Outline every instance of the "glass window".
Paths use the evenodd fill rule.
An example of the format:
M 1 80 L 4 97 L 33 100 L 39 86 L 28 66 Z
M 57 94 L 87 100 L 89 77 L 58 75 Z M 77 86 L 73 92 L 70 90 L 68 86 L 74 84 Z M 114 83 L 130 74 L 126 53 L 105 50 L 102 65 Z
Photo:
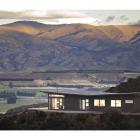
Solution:
M 89 99 L 86 99 L 86 107 L 89 107 Z
M 121 107 L 121 100 L 111 100 L 111 107 Z
M 85 110 L 85 100 L 82 100 L 82 109 Z
M 125 100 L 125 103 L 128 104 L 133 104 L 133 100 Z
M 99 99 L 95 99 L 94 102 L 94 106 L 100 106 L 100 104 Z
M 53 98 L 51 99 L 52 103 L 52 109 L 59 109 L 58 104 L 58 102 L 57 98 Z
M 61 97 L 60 99 L 60 106 L 64 105 L 63 104 L 63 101 Z
M 64 97 L 64 95 L 56 94 L 49 94 L 49 97 Z
M 64 100 L 63 98 L 51 98 L 49 102 L 50 106 L 49 104 L 50 108 L 51 109 L 64 109 L 63 99 Z
M 105 105 L 105 100 L 100 100 L 100 106 L 104 107 Z
M 94 106 L 99 107 L 104 107 L 105 105 L 105 100 L 103 99 L 94 99 Z
M 80 109 L 84 110 L 89 109 L 89 99 L 81 99 L 80 102 Z
M 111 107 L 115 107 L 115 100 L 111 100 Z
M 116 100 L 116 107 L 121 107 L 121 100 Z

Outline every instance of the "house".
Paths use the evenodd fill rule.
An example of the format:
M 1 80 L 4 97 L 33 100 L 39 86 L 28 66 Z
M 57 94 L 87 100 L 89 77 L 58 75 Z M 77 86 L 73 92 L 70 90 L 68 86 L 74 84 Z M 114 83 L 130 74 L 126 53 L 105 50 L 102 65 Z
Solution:
M 105 111 L 110 108 L 117 108 L 121 110 L 123 112 L 140 112 L 140 92 L 130 93 L 114 93 L 102 92 L 98 92 L 87 90 L 67 90 L 62 89 L 58 90 L 55 90 L 43 91 L 48 94 L 48 109 L 51 110 L 60 110 L 79 111 L 98 111 L 102 112 Z

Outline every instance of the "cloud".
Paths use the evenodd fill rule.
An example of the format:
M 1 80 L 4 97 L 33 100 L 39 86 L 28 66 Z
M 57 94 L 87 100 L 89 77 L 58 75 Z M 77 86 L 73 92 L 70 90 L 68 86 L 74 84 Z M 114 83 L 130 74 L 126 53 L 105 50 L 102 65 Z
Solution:
M 1 20 L 6 20 L 6 19 L 14 21 L 12 20 L 28 20 L 37 21 L 48 24 L 65 24 L 69 23 L 67 24 L 74 23 L 82 23 L 89 24 L 95 21 L 95 19 L 87 16 L 87 15 L 81 13 L 77 11 L 64 11 L 60 10 L 62 11 L 57 10 L 43 11 L 28 10 L 24 11 L 14 12 L 4 11 L 0 11 L 0 20 L 1 18 L 0 22 L 5 23 L 5 22 Z
M 0 18 L 14 18 L 19 16 L 19 14 L 17 13 L 6 11 L 0 11 Z
M 1 9 L 0 14 L 0 22 L 5 23 L 10 20 L 12 21 L 17 20 L 25 20 L 42 21 L 49 24 L 58 23 L 60 24 L 62 20 L 62 23 L 86 23 L 88 24 L 107 25 L 132 24 L 139 24 L 138 20 L 139 18 L 139 11 L 134 11 L 130 10 L 126 11 L 120 10 L 82 10 L 33 10 L 15 11 L 2 11 Z
M 114 20 L 115 18 L 115 16 L 108 16 L 105 20 L 106 22 L 110 22 Z
M 0 12 L 0 18 L 5 19 L 3 18 L 7 19 L 5 18 L 14 19 L 53 19 L 68 18 L 84 18 L 85 16 L 81 14 L 75 12 L 59 11 L 37 11 L 31 10 L 27 10 L 25 11 L 17 12 L 1 11 Z
M 130 22 L 127 24 L 132 25 L 140 25 L 140 19 L 135 22 Z
M 129 19 L 126 15 L 122 15 L 121 17 L 120 15 L 120 19 L 124 21 L 125 21 Z
M 139 20 L 135 23 L 138 25 L 140 25 L 140 20 Z
M 46 12 L 48 13 L 46 14 L 48 18 L 58 18 L 56 19 L 63 18 L 85 18 L 86 16 L 81 14 L 77 12 L 72 11 L 74 12 L 70 11 L 72 12 L 68 11 L 48 11 L 50 12 Z

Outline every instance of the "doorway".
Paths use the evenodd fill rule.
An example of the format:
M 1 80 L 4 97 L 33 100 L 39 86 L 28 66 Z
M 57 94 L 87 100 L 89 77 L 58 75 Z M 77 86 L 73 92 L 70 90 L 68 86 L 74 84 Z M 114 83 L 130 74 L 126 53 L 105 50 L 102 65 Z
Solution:
M 88 110 L 89 108 L 89 99 L 80 99 L 80 110 Z
M 63 110 L 64 108 L 64 99 L 62 98 L 50 98 L 49 103 L 49 107 L 50 109 L 59 110 Z

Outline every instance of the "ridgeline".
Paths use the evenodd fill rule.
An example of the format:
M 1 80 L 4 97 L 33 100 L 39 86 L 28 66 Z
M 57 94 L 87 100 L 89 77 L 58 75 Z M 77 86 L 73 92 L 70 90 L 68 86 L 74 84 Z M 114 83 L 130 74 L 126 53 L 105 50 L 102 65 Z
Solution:
M 106 91 L 108 92 L 112 92 L 123 93 L 136 92 L 140 92 L 140 77 L 139 77 L 135 79 L 129 78 L 127 82 L 124 82 L 119 85 L 115 87 L 113 87 Z

